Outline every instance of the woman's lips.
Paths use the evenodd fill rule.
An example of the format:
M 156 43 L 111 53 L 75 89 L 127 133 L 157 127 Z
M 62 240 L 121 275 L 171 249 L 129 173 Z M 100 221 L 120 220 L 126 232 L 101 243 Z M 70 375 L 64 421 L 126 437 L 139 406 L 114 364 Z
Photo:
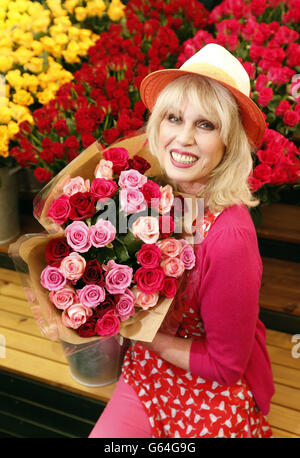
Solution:
M 199 158 L 195 155 L 191 153 L 180 151 L 181 150 L 172 149 L 170 152 L 170 157 L 171 163 L 175 166 L 179 168 L 187 168 L 191 167 L 196 163 Z M 176 152 L 175 153 L 184 155 L 197 158 L 197 160 L 190 163 L 186 163 L 178 162 L 172 157 L 172 152 Z

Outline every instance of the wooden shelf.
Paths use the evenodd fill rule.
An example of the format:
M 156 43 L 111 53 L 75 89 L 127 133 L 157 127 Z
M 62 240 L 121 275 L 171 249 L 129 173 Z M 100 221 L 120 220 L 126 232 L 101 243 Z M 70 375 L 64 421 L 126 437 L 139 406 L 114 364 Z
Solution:
M 300 244 L 300 206 L 276 203 L 271 205 L 263 206 L 261 209 L 262 217 L 262 221 L 257 230 L 258 237 L 291 243 Z

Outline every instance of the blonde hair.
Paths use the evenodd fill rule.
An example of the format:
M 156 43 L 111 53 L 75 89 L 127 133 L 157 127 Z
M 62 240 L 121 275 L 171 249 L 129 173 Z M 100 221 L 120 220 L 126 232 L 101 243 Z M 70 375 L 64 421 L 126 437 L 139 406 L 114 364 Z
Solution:
M 160 124 L 170 108 L 178 112 L 187 100 L 192 103 L 200 106 L 205 115 L 220 128 L 220 135 L 225 147 L 225 153 L 220 163 L 213 171 L 203 193 L 206 203 L 212 211 L 218 211 L 235 204 L 244 204 L 248 207 L 255 207 L 259 202 L 250 192 L 248 181 L 253 165 L 251 152 L 252 148 L 243 127 L 237 104 L 232 94 L 221 84 L 211 79 L 197 75 L 184 75 L 169 83 L 159 94 L 152 113 L 148 121 L 146 130 L 150 150 L 153 155 L 157 156 Z M 177 190 L 177 184 L 169 181 Z M 166 171 L 163 172 L 167 178 Z

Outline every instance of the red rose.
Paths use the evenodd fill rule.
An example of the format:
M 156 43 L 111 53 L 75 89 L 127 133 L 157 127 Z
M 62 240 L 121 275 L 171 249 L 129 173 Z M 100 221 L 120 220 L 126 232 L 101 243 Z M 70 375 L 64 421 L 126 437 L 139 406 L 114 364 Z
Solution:
M 102 273 L 102 268 L 97 259 L 93 259 L 95 260 L 91 260 L 87 261 L 84 273 L 82 279 L 86 284 L 94 284 L 101 285 L 104 281 Z
M 118 186 L 116 182 L 112 180 L 108 180 L 103 178 L 95 178 L 92 183 L 91 186 L 91 192 L 96 200 L 101 200 L 103 203 L 116 193 Z
M 299 121 L 299 117 L 300 117 L 298 112 L 290 110 L 285 112 L 283 117 L 283 121 L 287 126 L 294 127 Z
M 59 267 L 63 259 L 70 254 L 71 250 L 65 238 L 55 238 L 57 239 L 53 239 L 47 244 L 45 253 L 46 261 L 49 265 L 56 267 Z
M 168 237 L 173 233 L 175 229 L 175 225 L 173 217 L 169 215 L 160 215 L 159 218 L 159 231 L 163 239 Z
M 273 97 L 273 92 L 272 88 L 268 87 L 263 87 L 259 93 L 258 100 L 258 104 L 260 104 L 262 106 L 267 106 L 272 99 Z
M 80 326 L 77 330 L 78 335 L 81 337 L 86 337 L 86 338 L 95 336 L 96 334 L 95 328 L 98 318 L 94 315 L 93 315 L 89 318 L 88 318 L 86 322 Z
M 116 128 L 110 128 L 112 129 L 107 129 L 103 131 L 103 135 L 104 139 L 107 144 L 112 144 L 120 135 L 120 133 L 118 129 Z
M 262 163 L 262 164 L 257 165 L 254 170 L 253 173 L 254 178 L 255 178 L 261 181 L 261 183 L 266 183 L 270 181 L 270 178 L 272 174 L 272 170 L 270 166 L 266 164 Z
M 86 148 L 95 142 L 96 140 L 91 134 L 87 133 L 81 135 L 81 141 L 83 148 Z
M 136 155 L 131 159 L 129 159 L 129 168 L 131 168 L 137 170 L 142 174 L 144 174 L 150 167 L 151 169 L 151 165 L 147 160 L 140 156 Z
M 141 191 L 143 194 L 148 206 L 153 208 L 157 208 L 159 205 L 161 197 L 161 193 L 160 188 L 158 184 L 151 180 L 149 180 L 142 186 Z
M 92 193 L 88 192 L 80 192 L 73 194 L 70 198 L 70 204 L 71 208 L 69 218 L 75 221 L 78 220 L 82 220 L 90 217 L 94 215 L 95 211 L 95 199 Z
M 56 131 L 59 136 L 63 137 L 68 135 L 69 133 L 69 127 L 67 126 L 66 119 L 60 119 L 53 123 L 53 127 Z
M 121 147 L 117 148 L 110 148 L 103 152 L 103 158 L 112 162 L 113 164 L 113 169 L 116 174 L 120 174 L 121 172 L 122 171 L 128 169 L 129 165 L 128 163 L 129 159 L 129 154 L 127 150 L 124 148 Z
M 155 268 L 159 266 L 159 263 L 161 259 L 161 252 L 158 246 L 154 244 L 144 244 L 138 252 L 137 255 L 137 260 L 141 265 L 142 267 L 149 268 Z
M 270 181 L 270 183 L 274 185 L 278 185 L 286 183 L 288 180 L 288 178 L 286 170 L 282 167 L 279 166 L 275 168 L 274 167 L 273 172 Z
M 34 170 L 34 174 L 38 181 L 43 182 L 49 181 L 52 177 L 52 173 L 51 171 L 44 168 L 37 168 Z
M 160 289 L 160 293 L 164 295 L 168 298 L 171 298 L 175 296 L 178 288 L 178 281 L 176 278 L 172 277 L 166 277 L 163 282 L 163 285 L 161 291 Z
M 289 102 L 287 100 L 283 100 L 282 102 L 281 100 L 275 110 L 275 114 L 281 116 L 283 116 L 284 115 L 286 111 L 291 110 L 291 106 Z
M 137 284 L 138 288 L 143 292 L 149 294 L 156 292 L 161 290 L 165 276 L 162 267 L 158 267 L 152 269 L 141 267 L 135 272 L 134 276 L 134 280 Z
M 65 223 L 68 220 L 71 209 L 69 198 L 68 196 L 63 195 L 53 201 L 49 209 L 47 216 L 60 225 Z

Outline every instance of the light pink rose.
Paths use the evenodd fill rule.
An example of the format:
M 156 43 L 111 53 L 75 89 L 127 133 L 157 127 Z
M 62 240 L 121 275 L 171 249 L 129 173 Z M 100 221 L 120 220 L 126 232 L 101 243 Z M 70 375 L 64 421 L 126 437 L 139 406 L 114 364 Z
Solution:
M 93 308 L 97 307 L 100 303 L 104 301 L 105 297 L 105 292 L 104 288 L 98 285 L 94 284 L 90 284 L 85 286 L 81 289 L 77 291 L 79 299 L 81 304 L 88 308 Z
M 101 336 L 108 336 L 106 337 L 112 336 L 118 333 L 120 328 L 120 323 L 119 319 L 115 313 L 114 311 L 108 311 L 101 319 L 97 320 L 97 321 L 95 328 L 96 335 L 97 334 Z
M 95 178 L 103 178 L 109 180 L 111 180 L 113 177 L 113 164 L 111 161 L 103 159 L 101 159 L 95 170 Z
M 62 288 L 61 289 L 56 291 L 52 291 L 49 293 L 49 297 L 52 303 L 59 309 L 64 310 L 66 309 L 75 303 L 78 303 L 78 298 L 75 290 L 70 286 L 67 285 Z
M 135 298 L 133 293 L 128 289 L 127 289 L 124 294 L 120 295 L 119 299 L 116 305 L 116 311 L 122 321 L 123 321 L 127 320 L 130 316 L 134 315 L 135 311 L 134 306 L 134 302 Z
M 158 246 L 161 251 L 163 257 L 175 257 L 179 256 L 182 250 L 182 245 L 181 241 L 170 237 L 157 242 Z
M 80 304 L 75 304 L 63 311 L 61 316 L 62 322 L 66 327 L 74 329 L 77 329 L 88 320 L 86 319 L 93 314 L 92 310 L 87 308 Z
M 99 248 L 106 246 L 114 240 L 116 236 L 116 229 L 114 225 L 110 221 L 99 218 L 95 225 L 90 227 L 90 232 L 91 242 L 94 247 Z
M 65 235 L 67 239 L 68 244 L 74 251 L 82 253 L 87 251 L 91 248 L 92 244 L 90 236 L 91 232 L 90 227 L 86 225 L 83 221 L 75 221 L 67 226 L 65 230 Z
M 135 298 L 134 305 L 138 307 L 140 307 L 146 310 L 149 308 L 154 307 L 157 303 L 159 299 L 159 292 L 155 292 L 150 294 L 142 292 L 137 286 L 132 287 L 132 291 L 134 294 Z
M 180 254 L 179 259 L 183 262 L 185 269 L 187 269 L 189 270 L 193 268 L 195 264 L 195 256 L 193 248 L 188 244 L 186 244 L 183 248 Z
M 60 272 L 68 279 L 72 281 L 76 281 L 81 278 L 85 270 L 86 264 L 86 262 L 84 258 L 76 252 L 72 252 L 72 253 L 63 259 L 59 268 Z
M 185 270 L 185 267 L 183 263 L 179 258 L 175 257 L 167 257 L 169 258 L 165 258 L 161 261 L 160 265 L 163 269 L 165 275 L 169 277 L 173 277 L 177 278 L 181 277 Z
M 162 214 L 168 213 L 170 211 L 173 204 L 174 199 L 173 190 L 171 186 L 170 185 L 166 185 L 166 186 L 160 188 L 161 193 L 161 197 L 159 207 L 159 212 Z
M 70 197 L 72 195 L 77 193 L 78 192 L 86 192 L 90 190 L 90 181 L 88 180 L 84 180 L 82 177 L 78 176 L 79 177 L 72 178 L 64 185 L 63 190 L 64 194 Z
M 147 182 L 147 177 L 141 174 L 138 170 L 132 169 L 128 170 L 126 170 L 121 172 L 118 183 L 121 188 L 133 189 L 140 188 Z
M 120 209 L 129 214 L 134 214 L 143 211 L 147 208 L 147 206 L 143 193 L 137 189 L 130 189 L 124 188 L 126 189 L 121 189 L 120 194 L 119 192 Z
M 112 294 L 121 294 L 125 292 L 125 291 L 130 285 L 132 281 L 133 269 L 128 266 L 115 263 L 115 261 L 109 260 L 106 266 L 102 266 L 105 271 L 106 269 L 105 280 L 105 286 L 108 292 Z
M 55 291 L 60 289 L 65 286 L 66 282 L 66 277 L 63 272 L 61 272 L 58 268 L 50 266 L 48 266 L 42 271 L 41 276 L 41 283 L 43 287 L 51 291 Z
M 159 237 L 159 222 L 158 218 L 150 216 L 144 216 L 138 218 L 132 225 L 132 231 L 135 237 L 140 239 L 146 243 L 156 243 Z

